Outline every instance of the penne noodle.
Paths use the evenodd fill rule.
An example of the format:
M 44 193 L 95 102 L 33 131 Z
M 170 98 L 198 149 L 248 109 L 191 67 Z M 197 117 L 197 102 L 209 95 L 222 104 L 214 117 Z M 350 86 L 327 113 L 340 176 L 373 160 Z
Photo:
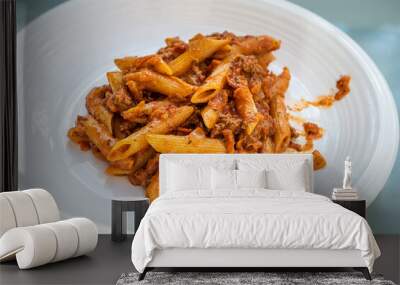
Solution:
M 111 134 L 105 126 L 101 124 L 97 121 L 90 115 L 81 121 L 86 133 L 92 143 L 99 149 L 103 156 L 107 157 L 112 147 L 115 143 L 115 139 L 113 138 Z
M 140 58 L 141 57 L 133 56 L 128 56 L 126 57 L 120 58 L 116 58 L 114 61 L 115 65 L 123 72 L 128 72 L 133 69 L 136 69 L 139 64 Z
M 242 54 L 247 55 L 258 55 L 270 52 L 279 49 L 280 45 L 280 41 L 273 38 L 272 37 L 263 35 L 264 36 L 250 36 L 244 37 L 244 39 L 238 43 L 239 48 Z
M 212 129 L 215 125 L 219 118 L 219 114 L 227 104 L 228 102 L 228 95 L 226 91 L 227 90 L 223 90 L 217 94 L 214 98 L 209 101 L 207 106 L 201 111 L 201 115 L 204 123 L 208 129 Z
M 230 63 L 222 63 L 214 69 L 210 76 L 206 79 L 205 83 L 198 88 L 191 98 L 191 102 L 195 104 L 202 103 L 206 103 L 217 95 L 223 88 L 226 81 L 226 76 L 229 71 L 230 67 Z
M 243 86 L 236 89 L 234 93 L 234 98 L 235 104 L 237 111 L 243 120 L 246 128 L 246 134 L 251 135 L 258 123 L 263 117 L 258 111 L 254 102 L 252 94 L 247 86 Z
M 279 96 L 274 96 L 271 100 L 270 105 L 271 111 L 271 115 L 274 120 L 275 128 L 274 140 L 275 148 L 275 152 L 280 153 L 286 151 L 290 142 L 291 138 L 291 132 L 290 128 L 288 115 L 286 110 L 286 106 L 283 97 Z
M 114 61 L 116 65 L 119 69 L 125 73 L 135 71 L 142 68 L 151 68 L 160 73 L 168 75 L 172 75 L 172 70 L 168 64 L 158 55 L 149 55 L 151 56 L 138 57 L 132 56 L 116 59 Z
M 183 74 L 190 69 L 191 65 L 192 65 L 193 59 L 191 56 L 189 51 L 187 51 L 182 54 L 170 62 L 169 61 L 169 65 L 171 69 L 174 76 L 178 76 Z
M 86 151 L 90 149 L 90 141 L 86 134 L 83 137 L 79 128 L 75 127 L 69 129 L 67 135 L 70 140 L 77 144 L 79 144 L 80 148 L 82 151 Z
M 213 54 L 220 49 L 230 43 L 231 39 L 218 39 L 210 37 L 206 37 L 200 34 L 199 34 L 189 41 L 189 51 L 191 56 L 196 62 L 200 62 L 211 56 Z
M 145 101 L 141 101 L 140 103 L 133 107 L 121 113 L 122 117 L 126 120 L 133 122 L 142 122 L 144 116 L 150 116 L 155 110 L 160 109 L 165 109 L 172 106 L 176 106 L 167 100 L 162 100 L 164 101 L 153 101 L 146 104 Z
M 112 124 L 113 117 L 113 113 L 106 108 L 103 103 L 105 96 L 105 92 L 109 89 L 105 86 L 101 87 L 93 88 L 89 93 L 86 98 L 86 107 L 88 111 L 96 120 L 105 125 L 108 130 L 111 134 L 113 133 Z
M 169 75 L 173 75 L 173 71 L 169 65 L 158 55 L 154 55 L 156 56 L 153 56 L 149 59 L 148 64 L 149 66 L 153 67 L 154 70 L 162 74 Z
M 190 95 L 195 91 L 196 87 L 189 84 L 182 80 L 177 77 L 172 76 L 168 76 L 157 73 L 148 69 L 143 69 L 143 70 L 133 73 L 126 74 L 123 78 L 127 81 L 134 81 L 138 84 L 139 88 L 141 88 L 160 93 L 170 97 L 181 98 L 186 97 Z
M 148 134 L 146 138 L 149 144 L 157 151 L 161 153 L 226 153 L 226 149 L 224 144 L 221 140 L 202 137 L 195 135 L 180 136 L 170 135 Z
M 116 93 L 119 89 L 124 88 L 123 78 L 123 74 L 120 72 L 116 71 L 114 72 L 107 72 L 107 78 L 110 85 L 113 93 Z
M 265 69 L 266 69 L 271 62 L 275 60 L 275 56 L 271 53 L 273 52 L 268 52 L 261 54 L 257 56 L 258 61 L 261 67 Z
M 262 149 L 262 153 L 274 153 L 275 147 L 273 141 L 271 137 L 267 137 L 263 142 Z
M 146 188 L 145 192 L 145 196 L 149 199 L 150 203 L 154 201 L 159 195 L 159 175 L 158 173 L 154 175 L 153 175 L 151 179 L 150 183 Z
M 143 96 L 142 91 L 141 91 L 136 83 L 137 82 L 132 81 L 128 81 L 127 80 L 126 85 L 129 91 L 132 96 L 136 101 L 140 101 L 143 100 Z
M 268 98 L 271 98 L 277 96 L 284 98 L 290 82 L 291 76 L 288 68 L 284 67 L 282 72 L 276 79 L 273 83 L 269 90 L 266 92 L 269 94 L 266 94 Z
M 222 133 L 224 137 L 226 147 L 227 151 L 227 153 L 234 153 L 235 151 L 235 146 L 234 148 L 235 143 L 235 139 L 232 130 L 228 129 L 224 129 Z
M 200 62 L 211 56 L 213 54 L 220 49 L 230 43 L 230 39 L 217 39 L 210 37 L 206 37 L 200 34 L 199 34 L 189 41 L 189 49 L 185 52 L 169 63 L 169 65 L 173 73 L 173 75 L 177 76 L 181 75 L 187 71 L 191 66 L 192 62 Z
M 135 160 L 131 157 L 129 157 L 129 158 L 117 161 L 111 162 L 111 164 L 107 167 L 106 172 L 107 174 L 116 176 L 120 176 L 127 175 L 133 171 L 134 163 L 135 165 Z
M 194 110 L 194 108 L 189 106 L 182 106 L 184 107 L 177 108 L 176 111 L 165 118 L 160 120 L 155 120 L 151 122 L 139 130 L 133 133 L 129 136 L 117 142 L 113 147 L 107 157 L 108 160 L 113 161 L 124 159 L 130 156 L 147 147 L 148 143 L 146 139 L 146 135 L 151 133 L 158 134 L 165 134 L 170 132 L 183 123 L 190 117 Z
M 207 137 L 205 132 L 201 127 L 198 127 L 188 134 L 192 137 L 203 138 Z
M 78 116 L 76 120 L 76 124 L 75 127 L 70 128 L 68 131 L 67 135 L 70 140 L 77 144 L 79 144 L 80 148 L 82 151 L 86 151 L 90 149 L 91 148 L 90 141 L 90 140 L 85 131 L 85 129 L 82 123 L 86 118 L 82 116 Z
M 203 121 L 205 125 L 208 129 L 212 129 L 215 125 L 219 118 L 219 113 L 211 107 L 210 106 L 206 106 L 201 112 L 201 114 Z
M 152 147 L 148 147 L 148 148 L 142 150 L 138 152 L 134 155 L 134 164 L 132 172 L 134 172 L 141 168 L 145 166 L 149 159 L 150 159 L 155 156 L 156 152 L 155 151 Z
M 289 70 L 285 67 L 280 75 L 276 79 L 268 92 L 269 92 L 268 97 L 272 99 L 270 99 L 270 111 L 271 115 L 274 120 L 275 128 L 274 140 L 275 148 L 275 152 L 280 153 L 286 151 L 289 145 L 291 138 L 291 131 L 289 121 L 289 116 L 286 109 L 286 105 L 284 100 L 285 94 L 289 86 L 290 76 Z

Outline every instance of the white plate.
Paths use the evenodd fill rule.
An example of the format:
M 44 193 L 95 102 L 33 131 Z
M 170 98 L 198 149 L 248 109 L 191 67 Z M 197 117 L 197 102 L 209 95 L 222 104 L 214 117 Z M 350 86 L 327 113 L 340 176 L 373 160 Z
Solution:
M 216 0 L 162 1 L 105 0 L 87 1 L 72 0 L 48 12 L 31 23 L 18 34 L 18 78 L 20 165 L 20 187 L 43 186 L 53 193 L 65 215 L 84 215 L 93 219 L 107 230 L 109 215 L 109 198 L 144 197 L 141 188 L 131 186 L 126 179 L 109 177 L 104 174 L 105 165 L 94 158 L 90 152 L 82 153 L 77 146 L 67 141 L 66 133 L 78 114 L 85 114 L 84 97 L 92 87 L 105 82 L 105 72 L 114 69 L 113 59 L 125 55 L 142 55 L 154 52 L 161 46 L 165 37 L 178 35 L 185 39 L 199 32 L 208 33 L 227 30 L 241 34 L 268 34 L 282 40 L 282 47 L 276 54 L 277 60 L 273 68 L 278 70 L 287 64 L 293 76 L 288 94 L 288 100 L 311 99 L 329 92 L 341 74 L 352 75 L 351 95 L 328 110 L 312 108 L 303 113 L 305 117 L 318 123 L 326 129 L 326 135 L 316 146 L 327 158 L 329 166 L 315 174 L 315 188 L 317 193 L 330 195 L 333 187 L 341 186 L 344 156 L 349 155 L 353 158 L 353 174 L 355 185 L 369 204 L 373 201 L 384 185 L 392 168 L 398 147 L 399 135 L 397 113 L 391 93 L 385 80 L 375 65 L 362 49 L 345 34 L 321 18 L 288 2 L 268 0 L 250 1 L 239 0 L 229 1 Z

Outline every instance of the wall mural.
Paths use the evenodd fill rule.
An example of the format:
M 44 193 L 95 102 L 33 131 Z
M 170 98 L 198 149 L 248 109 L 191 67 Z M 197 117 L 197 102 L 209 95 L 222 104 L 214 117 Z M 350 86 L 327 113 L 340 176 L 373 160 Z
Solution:
M 17 39 L 19 170 L 20 188 L 43 187 L 53 194 L 65 216 L 83 215 L 93 219 L 99 226 L 100 232 L 109 232 L 110 200 L 116 198 L 153 199 L 158 195 L 157 162 L 159 153 L 170 152 L 238 153 L 269 152 L 313 152 L 316 164 L 315 187 L 317 193 L 330 196 L 333 188 L 342 186 L 343 162 L 348 154 L 354 162 L 352 172 L 353 184 L 368 204 L 368 220 L 376 233 L 400 233 L 400 227 L 392 221 L 400 218 L 398 180 L 400 158 L 396 160 L 398 141 L 398 119 L 395 102 L 380 73 L 360 48 L 340 32 L 341 47 L 331 49 L 329 32 L 320 36 L 318 41 L 312 41 L 312 30 L 292 22 L 302 32 L 292 33 L 279 24 L 279 19 L 260 19 L 260 27 L 249 21 L 228 21 L 229 15 L 212 18 L 205 27 L 204 20 L 192 15 L 190 23 L 185 23 L 185 19 L 171 19 L 154 7 L 153 14 L 165 24 L 156 26 L 139 12 L 150 8 L 139 2 L 133 7 L 129 1 L 121 0 L 117 11 L 109 1 L 96 1 L 96 10 L 88 2 L 59 0 L 55 1 L 40 1 L 40 5 L 33 5 L 28 1 L 17 1 L 18 34 Z M 320 7 L 319 14 L 326 15 L 373 55 L 391 85 L 395 100 L 399 105 L 398 70 L 393 70 L 386 49 L 395 57 L 400 57 L 400 30 L 370 22 L 364 29 L 357 23 L 335 22 L 335 16 Z M 235 33 L 211 34 L 226 28 Z M 234 34 L 255 34 L 247 39 Z M 379 87 L 381 91 L 379 99 L 373 91 Z M 102 21 L 89 21 L 97 18 L 101 10 Z M 388 219 L 387 212 L 397 216 Z

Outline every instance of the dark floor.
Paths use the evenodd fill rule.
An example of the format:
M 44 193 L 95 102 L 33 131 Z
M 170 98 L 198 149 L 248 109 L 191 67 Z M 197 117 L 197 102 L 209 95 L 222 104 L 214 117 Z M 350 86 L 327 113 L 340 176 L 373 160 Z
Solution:
M 19 270 L 15 262 L 11 262 L 0 264 L 0 285 L 17 284 L 108 284 L 115 284 L 122 273 L 135 271 L 130 259 L 130 251 L 132 238 L 128 238 L 126 241 L 118 243 L 112 242 L 109 235 L 100 235 L 96 250 L 87 256 L 83 256 L 27 270 Z
M 130 249 L 132 237 L 123 242 L 119 243 L 112 242 L 109 235 L 100 235 L 99 242 L 96 250 L 88 256 L 80 257 L 28 270 L 19 270 L 15 262 L 4 263 L 0 265 L 0 285 L 17 284 L 115 284 L 121 274 L 125 272 L 130 272 L 135 271 L 130 259 Z M 382 257 L 376 261 L 374 271 L 383 274 L 385 278 L 393 281 L 399 284 L 400 272 L 400 236 L 381 236 L 377 235 L 376 239 L 382 251 Z

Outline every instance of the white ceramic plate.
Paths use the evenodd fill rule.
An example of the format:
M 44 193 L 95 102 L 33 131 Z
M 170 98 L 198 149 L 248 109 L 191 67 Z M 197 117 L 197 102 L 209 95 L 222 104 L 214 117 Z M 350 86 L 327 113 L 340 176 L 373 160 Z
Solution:
M 18 73 L 20 176 L 21 187 L 42 186 L 53 192 L 65 216 L 72 214 L 89 216 L 106 229 L 109 221 L 109 198 L 144 197 L 141 189 L 130 185 L 126 179 L 109 177 L 104 174 L 105 165 L 94 158 L 90 152 L 82 153 L 77 146 L 67 141 L 66 133 L 78 114 L 85 114 L 84 97 L 92 87 L 105 82 L 105 72 L 114 69 L 113 58 L 129 55 L 142 55 L 154 52 L 163 45 L 163 38 L 177 35 L 185 39 L 199 32 L 208 33 L 227 30 L 240 34 L 268 34 L 282 40 L 282 47 L 276 54 L 277 60 L 273 67 L 276 71 L 287 64 L 293 76 L 288 94 L 288 100 L 311 99 L 329 92 L 341 74 L 352 75 L 351 95 L 328 110 L 310 108 L 302 114 L 308 119 L 317 122 L 326 129 L 326 135 L 316 146 L 327 158 L 329 166 L 315 174 L 315 191 L 329 196 L 333 187 L 341 185 L 344 157 L 349 154 L 353 160 L 353 174 L 355 186 L 359 188 L 362 197 L 371 203 L 383 187 L 392 168 L 397 151 L 399 136 L 396 108 L 388 85 L 375 65 L 362 49 L 341 31 L 314 14 L 285 1 L 262 0 L 254 1 L 237 0 L 231 1 L 214 0 L 164 1 L 105 0 L 87 1 L 71 0 L 36 19 L 18 34 Z

